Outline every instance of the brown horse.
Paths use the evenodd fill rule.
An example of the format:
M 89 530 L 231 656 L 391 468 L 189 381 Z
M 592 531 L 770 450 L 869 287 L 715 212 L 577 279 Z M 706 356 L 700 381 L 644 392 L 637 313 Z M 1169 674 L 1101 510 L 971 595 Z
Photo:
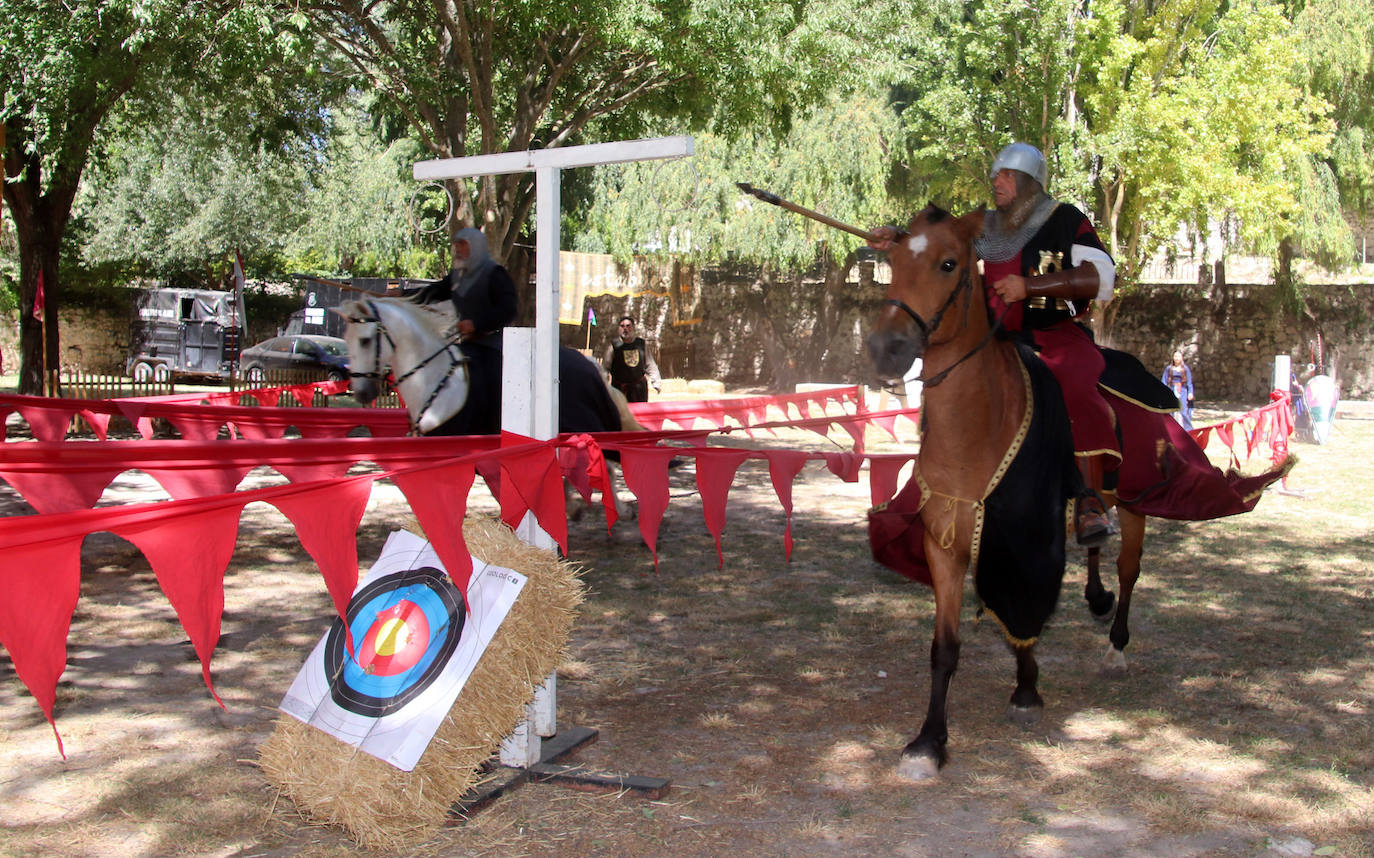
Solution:
M 1068 423 L 1057 385 L 1029 349 L 1002 335 L 988 310 L 972 244 L 983 226 L 982 210 L 957 218 L 931 205 L 915 216 L 890 247 L 891 286 L 867 344 L 878 374 L 899 379 L 917 357 L 923 358 L 922 439 L 914 480 L 893 503 L 906 502 L 904 566 L 890 565 L 933 586 L 936 603 L 929 709 L 919 735 L 904 749 L 898 773 L 913 780 L 932 777 L 947 759 L 946 696 L 958 662 L 960 612 L 966 571 L 973 567 L 978 596 L 1003 626 L 1016 659 L 1016 683 L 1008 712 L 1014 722 L 1033 725 L 1043 710 L 1033 645 L 1056 603 L 1063 574 L 1068 502 L 1079 490 Z M 1108 669 L 1124 671 L 1131 595 L 1140 570 L 1147 515 L 1198 521 L 1250 510 L 1265 487 L 1286 473 L 1292 459 L 1255 478 L 1218 471 L 1162 406 L 1149 406 L 1152 375 L 1131 356 L 1103 349 L 1109 365 L 1100 386 L 1117 415 L 1124 453 L 1116 502 L 1120 521 L 1120 550 L 1117 561 L 1120 596 L 1109 636 Z M 1089 549 L 1085 595 L 1094 614 L 1104 620 L 1112 615 L 1114 596 L 1102 586 L 1098 572 L 1099 548 Z
M 918 356 L 923 359 L 922 437 L 917 472 L 923 499 L 919 514 L 924 533 L 922 546 L 936 600 L 935 631 L 931 650 L 932 682 L 927 716 L 919 734 L 904 750 L 898 774 L 911 779 L 931 778 L 947 760 L 946 697 L 960 655 L 959 624 L 966 571 L 980 559 L 978 536 L 984 529 L 985 502 L 1026 440 L 1028 407 L 1033 397 L 1020 353 L 1012 342 L 995 336 L 972 246 L 984 223 L 982 210 L 957 219 L 933 205 L 915 216 L 890 249 L 892 280 L 885 303 L 867 343 L 879 375 L 899 378 Z M 1038 721 L 1044 704 L 1037 690 L 1038 668 L 1034 655 L 1035 638 L 1049 611 L 1018 633 L 1007 630 L 1017 667 L 1009 714 L 1014 721 L 1029 725 Z M 1041 603 L 1055 601 L 1063 574 L 1064 520 L 1068 492 L 1062 480 L 1033 501 L 1048 511 L 1051 533 L 1034 534 L 1041 543 L 1025 553 L 1038 552 L 1048 592 L 1038 596 Z M 1122 515 L 1124 558 L 1134 558 L 1129 580 L 1135 580 L 1144 528 L 1143 519 L 1128 512 Z M 1054 454 L 1071 459 L 1072 450 L 1060 446 Z M 1059 424 L 1066 427 L 1060 403 Z

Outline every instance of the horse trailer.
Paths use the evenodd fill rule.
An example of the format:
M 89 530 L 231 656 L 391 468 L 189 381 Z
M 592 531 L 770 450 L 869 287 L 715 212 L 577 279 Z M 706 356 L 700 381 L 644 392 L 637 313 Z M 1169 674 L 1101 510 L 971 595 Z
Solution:
M 126 374 L 138 380 L 166 380 L 176 376 L 193 376 L 225 379 L 231 377 L 237 368 L 246 320 L 241 305 L 230 292 L 185 288 L 160 288 L 143 291 L 136 299 L 131 328 L 131 351 L 126 363 Z

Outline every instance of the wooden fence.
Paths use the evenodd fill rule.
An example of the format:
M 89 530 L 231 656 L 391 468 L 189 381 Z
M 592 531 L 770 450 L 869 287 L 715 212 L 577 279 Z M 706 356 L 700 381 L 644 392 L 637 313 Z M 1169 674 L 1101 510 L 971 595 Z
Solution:
M 124 376 L 95 373 L 78 370 L 65 370 L 58 384 L 60 397 L 78 399 L 106 399 L 166 395 L 178 393 L 178 382 L 173 379 L 140 381 Z M 308 384 L 326 380 L 324 372 L 285 369 L 287 370 L 265 370 L 263 378 L 250 383 L 245 379 L 232 377 L 219 386 L 201 385 L 194 387 L 184 382 L 180 382 L 180 392 L 217 387 L 231 391 L 246 391 L 257 388 L 284 387 Z M 316 390 L 312 407 L 356 407 L 357 403 L 347 394 L 335 397 L 328 397 Z M 373 407 L 386 408 L 401 407 L 396 392 L 388 386 L 386 392 L 373 403 Z M 278 407 L 302 407 L 294 396 L 282 396 L 277 403 Z M 246 394 L 241 401 L 246 405 L 259 405 L 255 397 Z

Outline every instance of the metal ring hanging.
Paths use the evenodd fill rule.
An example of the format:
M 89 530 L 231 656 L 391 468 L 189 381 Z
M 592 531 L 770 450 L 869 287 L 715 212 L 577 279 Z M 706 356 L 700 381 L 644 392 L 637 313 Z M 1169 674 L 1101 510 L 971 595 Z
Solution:
M 679 214 L 689 211 L 697 206 L 701 182 L 701 177 L 693 161 L 682 158 L 672 158 L 658 161 L 651 172 L 648 184 L 649 188 L 649 199 L 657 198 L 663 169 L 670 164 L 680 162 L 685 160 L 692 185 L 692 189 L 685 202 L 679 206 L 660 206 L 661 211 L 668 214 Z
M 414 191 L 407 204 L 406 211 L 408 219 L 415 233 L 419 235 L 431 235 L 446 231 L 454 212 L 455 204 L 452 191 L 444 184 L 438 181 L 431 181 L 422 185 Z M 418 197 L 432 187 L 436 187 L 444 193 L 446 201 L 446 207 L 443 217 L 437 227 L 430 229 L 422 228 L 416 215 L 416 205 Z

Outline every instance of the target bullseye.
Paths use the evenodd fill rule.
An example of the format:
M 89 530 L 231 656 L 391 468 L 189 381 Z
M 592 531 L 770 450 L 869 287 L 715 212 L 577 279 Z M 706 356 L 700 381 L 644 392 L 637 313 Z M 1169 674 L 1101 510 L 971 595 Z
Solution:
M 325 656 L 327 674 L 332 678 L 330 695 L 338 706 L 361 715 L 380 717 L 405 705 L 433 683 L 460 642 L 465 615 L 463 598 L 445 574 L 430 566 L 383 576 L 357 592 L 349 603 L 347 628 L 356 644 L 356 654 L 348 655 L 344 623 L 336 619 L 328 635 Z
M 364 636 L 357 652 L 357 665 L 366 673 L 371 675 L 394 676 L 412 668 L 422 660 L 430 643 L 429 623 L 422 609 L 412 602 L 406 600 L 378 614 L 376 621 Z

